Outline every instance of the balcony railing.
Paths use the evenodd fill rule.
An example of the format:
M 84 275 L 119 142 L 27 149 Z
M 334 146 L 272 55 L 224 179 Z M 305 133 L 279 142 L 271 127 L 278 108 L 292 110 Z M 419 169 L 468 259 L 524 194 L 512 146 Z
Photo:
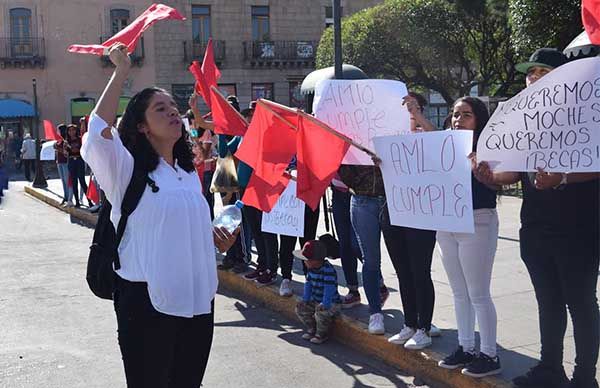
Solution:
M 207 44 L 207 42 L 187 41 L 183 41 L 184 49 L 184 60 L 187 64 L 193 61 L 201 61 L 203 60 Z M 225 41 L 219 40 L 213 40 L 213 47 L 215 62 L 220 65 L 225 60 L 226 56 L 226 48 Z
M 138 43 L 134 52 L 130 54 L 132 64 L 141 67 L 143 63 L 145 55 L 144 42 L 143 36 Z M 102 67 L 113 66 L 108 56 L 101 56 Z M 100 43 L 104 42 L 110 38 L 109 36 L 100 36 Z
M 252 64 L 286 64 L 302 66 L 314 66 L 317 43 L 313 41 L 246 41 L 244 44 L 244 58 Z
M 0 66 L 4 67 L 8 66 L 21 67 L 29 66 L 33 67 L 37 66 L 44 67 L 45 63 L 45 45 L 44 38 L 0 38 Z

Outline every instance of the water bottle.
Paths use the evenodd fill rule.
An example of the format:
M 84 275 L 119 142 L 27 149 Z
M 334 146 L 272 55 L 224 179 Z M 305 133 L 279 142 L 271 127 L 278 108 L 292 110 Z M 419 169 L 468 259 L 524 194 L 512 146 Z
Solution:
M 238 200 L 234 205 L 228 205 L 223 207 L 221 212 L 217 215 L 213 222 L 213 226 L 217 228 L 225 227 L 231 234 L 242 222 L 242 214 L 241 210 L 244 206 L 243 202 Z

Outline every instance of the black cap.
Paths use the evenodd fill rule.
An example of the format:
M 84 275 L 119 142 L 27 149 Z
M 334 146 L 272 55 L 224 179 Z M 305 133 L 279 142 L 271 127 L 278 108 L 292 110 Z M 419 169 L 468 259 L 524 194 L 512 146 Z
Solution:
M 517 64 L 515 67 L 517 71 L 522 73 L 527 74 L 530 68 L 535 66 L 548 68 L 553 69 L 567 63 L 567 57 L 561 52 L 556 49 L 552 48 L 540 48 L 533 53 L 527 62 Z

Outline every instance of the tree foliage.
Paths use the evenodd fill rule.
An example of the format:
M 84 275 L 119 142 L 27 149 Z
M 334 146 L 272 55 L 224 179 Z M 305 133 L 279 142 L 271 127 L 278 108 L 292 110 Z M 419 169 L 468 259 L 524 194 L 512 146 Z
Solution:
M 345 62 L 359 66 L 372 77 L 396 79 L 404 81 L 411 87 L 431 89 L 439 92 L 449 104 L 457 97 L 468 93 L 474 83 L 478 83 L 480 94 L 504 94 L 514 81 L 514 53 L 509 41 L 510 33 L 507 14 L 508 0 L 386 0 L 384 3 L 353 15 L 343 20 L 342 30 L 343 56 Z M 317 53 L 317 67 L 331 66 L 333 62 L 333 32 L 331 28 L 324 32 Z
M 562 49 L 568 45 L 570 41 L 583 31 L 581 20 L 581 0 L 509 0 L 509 6 L 510 24 L 512 28 L 511 40 L 520 59 L 526 59 L 535 50 L 542 47 L 551 47 Z

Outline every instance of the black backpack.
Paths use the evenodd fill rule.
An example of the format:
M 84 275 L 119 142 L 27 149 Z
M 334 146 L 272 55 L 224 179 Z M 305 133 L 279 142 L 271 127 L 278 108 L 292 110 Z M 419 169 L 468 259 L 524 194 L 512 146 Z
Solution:
M 105 198 L 99 214 L 88 259 L 86 279 L 90 289 L 98 298 L 112 300 L 116 282 L 117 275 L 113 269 L 117 270 L 121 267 L 117 249 L 123 236 L 128 218 L 136 208 L 139 202 L 147 184 L 152 188 L 152 192 L 157 192 L 158 188 L 153 180 L 135 167 L 134 173 L 125 193 L 121 207 L 121 217 L 116 232 L 110 217 L 112 206 Z

